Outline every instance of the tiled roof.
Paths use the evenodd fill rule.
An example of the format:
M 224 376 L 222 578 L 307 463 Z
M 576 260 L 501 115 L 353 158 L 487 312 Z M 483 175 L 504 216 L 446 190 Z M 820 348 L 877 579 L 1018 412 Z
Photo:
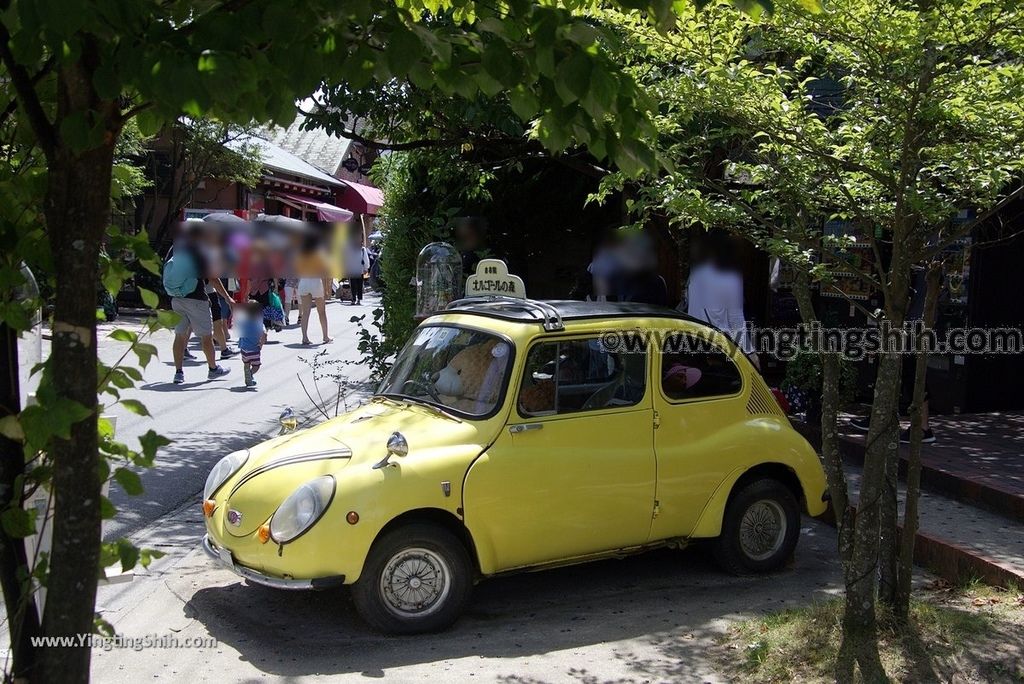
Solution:
M 280 146 L 259 137 L 243 135 L 226 142 L 227 147 L 237 150 L 247 143 L 257 146 L 261 155 L 263 165 L 269 169 L 299 176 L 321 183 L 333 186 L 340 186 L 344 185 L 341 181 Z
M 333 136 L 321 129 L 307 130 L 300 129 L 305 118 L 300 112 L 294 122 L 286 128 L 278 127 L 268 128 L 261 131 L 259 135 L 290 153 L 332 175 L 336 173 L 342 161 L 346 158 L 351 141 L 347 139 Z

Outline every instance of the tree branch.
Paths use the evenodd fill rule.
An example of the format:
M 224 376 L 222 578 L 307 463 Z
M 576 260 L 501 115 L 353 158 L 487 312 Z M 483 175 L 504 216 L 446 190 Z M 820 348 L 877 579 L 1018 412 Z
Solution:
M 39 81 L 51 71 L 55 62 L 52 57 L 47 60 L 36 74 L 30 79 L 33 86 L 37 85 Z M 18 97 L 11 100 L 0 114 L 0 125 L 3 125 L 6 121 L 16 110 L 18 106 Z
M 0 21 L 0 59 L 7 69 L 21 105 L 27 116 L 38 143 L 48 160 L 55 156 L 58 145 L 56 130 L 44 111 L 35 89 L 35 83 L 23 65 L 17 62 L 9 46 L 11 36 L 6 26 Z

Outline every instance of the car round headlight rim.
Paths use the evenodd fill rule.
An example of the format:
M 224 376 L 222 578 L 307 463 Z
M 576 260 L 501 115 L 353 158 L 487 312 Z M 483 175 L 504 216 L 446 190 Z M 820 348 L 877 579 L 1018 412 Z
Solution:
M 271 539 L 278 544 L 284 544 L 295 540 L 311 528 L 323 515 L 332 502 L 335 491 L 335 478 L 330 475 L 323 475 L 303 483 L 284 500 L 272 516 L 269 525 Z
M 248 459 L 249 453 L 247 449 L 235 451 L 220 459 L 208 475 L 204 488 L 203 499 L 208 500 L 212 498 L 225 482 L 235 475 L 244 465 Z

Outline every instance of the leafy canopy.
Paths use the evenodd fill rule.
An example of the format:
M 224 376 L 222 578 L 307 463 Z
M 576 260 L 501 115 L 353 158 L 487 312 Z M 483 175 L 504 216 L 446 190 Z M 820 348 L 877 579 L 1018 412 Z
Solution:
M 96 67 L 92 78 L 98 98 L 112 100 L 125 96 L 134 103 L 143 135 L 150 135 L 180 115 L 209 115 L 223 121 L 291 123 L 295 115 L 295 102 L 334 82 L 346 82 L 356 88 L 398 80 L 461 95 L 509 93 L 521 118 L 537 118 L 537 132 L 547 146 L 558 151 L 571 140 L 592 145 L 632 170 L 653 161 L 647 142 L 654 131 L 646 114 L 651 104 L 630 77 L 615 66 L 599 41 L 600 34 L 588 17 L 600 4 L 590 1 L 539 2 L 522 0 L 496 4 L 472 1 L 361 0 L 339 3 L 322 0 L 141 0 L 128 3 L 112 0 L 12 0 L 0 13 L 0 40 L 10 43 L 10 61 L 26 67 L 26 78 L 53 59 L 60 64 L 81 61 Z M 84 149 L 100 141 L 111 124 L 85 110 L 62 113 L 52 135 Z M 645 20 L 659 30 L 670 30 L 678 7 L 672 0 L 619 0 L 617 7 L 644 12 Z M 737 0 L 737 4 L 752 10 L 770 3 Z
M 715 13 L 681 13 L 678 30 L 663 35 L 628 15 L 609 11 L 605 16 L 625 40 L 620 57 L 659 107 L 655 120 L 659 134 L 657 151 L 671 171 L 643 179 L 635 208 L 640 215 L 663 211 L 679 225 L 715 225 L 743 231 L 798 261 L 812 245 L 840 253 L 845 245 L 822 237 L 822 225 L 829 217 L 854 221 L 873 239 L 875 235 L 912 261 L 923 259 L 960 235 L 966 227 L 951 220 L 963 209 L 986 210 L 1015 188 L 1024 165 L 1024 130 L 1018 125 L 1024 112 L 1024 14 L 1014 0 L 939 1 L 915 4 L 865 0 L 829 4 L 821 13 L 809 13 L 792 1 L 778 2 L 773 16 L 756 19 L 725 9 Z M 623 185 L 622 176 L 607 179 L 606 190 Z

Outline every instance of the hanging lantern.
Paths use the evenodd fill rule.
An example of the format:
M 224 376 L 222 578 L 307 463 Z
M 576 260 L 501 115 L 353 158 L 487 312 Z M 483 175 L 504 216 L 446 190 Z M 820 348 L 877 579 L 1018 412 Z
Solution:
M 442 242 L 433 242 L 423 248 L 417 258 L 416 281 L 416 316 L 421 319 L 446 308 L 448 304 L 462 296 L 463 277 L 461 256 L 452 245 Z

